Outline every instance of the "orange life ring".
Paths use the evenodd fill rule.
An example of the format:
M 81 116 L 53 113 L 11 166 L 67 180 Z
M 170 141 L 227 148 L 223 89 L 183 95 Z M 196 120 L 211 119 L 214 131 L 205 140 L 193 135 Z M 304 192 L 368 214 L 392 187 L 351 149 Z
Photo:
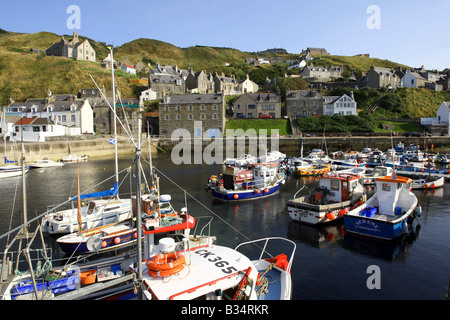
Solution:
M 170 253 L 168 254 L 160 254 L 150 258 L 146 261 L 146 265 L 148 269 L 148 274 L 155 277 L 160 276 L 167 276 L 175 274 L 183 270 L 185 263 L 186 263 L 184 255 L 177 255 L 174 253 Z

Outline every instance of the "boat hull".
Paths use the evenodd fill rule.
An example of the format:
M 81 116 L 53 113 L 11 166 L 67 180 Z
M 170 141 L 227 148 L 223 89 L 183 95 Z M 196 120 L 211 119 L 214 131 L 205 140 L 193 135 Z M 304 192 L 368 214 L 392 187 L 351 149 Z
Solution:
M 412 219 L 415 215 L 408 215 L 403 218 L 395 220 L 397 222 L 382 221 L 371 218 L 360 216 L 352 216 L 346 215 L 344 218 L 344 227 L 346 231 L 351 233 L 373 238 L 385 240 L 392 240 L 396 239 L 401 236 L 408 233 L 409 227 L 411 225 Z
M 359 201 L 360 197 L 352 202 L 348 201 L 341 203 L 330 205 L 316 205 L 308 203 L 299 202 L 299 203 L 292 200 L 288 201 L 287 209 L 289 214 L 292 219 L 298 221 L 302 223 L 313 225 L 327 223 L 341 220 L 344 216 L 345 213 L 352 209 L 355 202 Z
M 241 201 L 252 200 L 269 197 L 279 192 L 279 189 L 283 180 L 279 181 L 273 186 L 262 189 L 232 190 L 217 188 L 212 188 L 212 194 L 215 200 L 223 201 L 228 202 L 236 202 Z

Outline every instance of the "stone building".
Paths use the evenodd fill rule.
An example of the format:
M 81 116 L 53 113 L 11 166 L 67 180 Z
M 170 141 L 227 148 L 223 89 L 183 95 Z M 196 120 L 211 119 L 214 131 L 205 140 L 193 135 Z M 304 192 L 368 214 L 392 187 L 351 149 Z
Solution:
M 249 118 L 257 118 L 264 115 L 268 115 L 274 118 L 281 118 L 281 98 L 279 94 L 273 93 L 247 93 L 240 96 L 233 105 L 233 112 L 235 117 L 238 118 L 242 117 Z
M 193 93 L 198 93 L 202 94 L 213 93 L 215 92 L 214 87 L 214 81 L 213 77 L 209 72 L 209 74 L 204 70 L 196 72 L 189 68 L 188 73 L 186 80 L 186 91 Z
M 178 130 L 183 129 L 187 130 L 192 137 L 217 137 L 219 133 L 223 134 L 225 127 L 225 99 L 223 94 L 190 94 L 188 95 L 167 95 L 161 100 L 159 108 L 159 127 L 161 136 L 169 137 Z
M 52 45 L 45 51 L 48 56 L 59 56 L 71 58 L 78 60 L 96 61 L 96 53 L 95 51 L 87 39 L 81 42 L 78 37 L 78 33 L 74 31 L 72 40 L 66 40 L 62 35 L 61 41 Z
M 401 87 L 401 80 L 400 76 L 396 73 L 394 69 L 390 68 L 386 68 L 371 66 L 370 70 L 366 73 L 366 85 L 371 88 L 380 88 L 385 87 L 392 88 Z
M 286 96 L 286 115 L 290 118 L 294 119 L 298 117 L 307 117 L 315 115 L 323 115 L 323 98 L 321 93 L 316 91 L 308 90 L 299 90 L 295 91 L 287 91 Z

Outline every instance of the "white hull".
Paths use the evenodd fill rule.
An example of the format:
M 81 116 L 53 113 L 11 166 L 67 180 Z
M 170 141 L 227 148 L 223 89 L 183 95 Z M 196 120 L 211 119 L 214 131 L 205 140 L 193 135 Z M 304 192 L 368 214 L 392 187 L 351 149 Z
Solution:
M 97 200 L 89 202 L 82 209 L 82 225 L 83 231 L 117 222 L 121 222 L 131 218 L 132 216 L 132 204 L 130 199 L 121 199 L 119 200 Z M 43 230 L 51 234 L 64 234 L 79 231 L 78 217 L 78 209 L 76 208 L 61 211 L 47 215 L 42 221 Z M 89 203 L 95 203 L 96 206 L 92 213 L 89 213 Z

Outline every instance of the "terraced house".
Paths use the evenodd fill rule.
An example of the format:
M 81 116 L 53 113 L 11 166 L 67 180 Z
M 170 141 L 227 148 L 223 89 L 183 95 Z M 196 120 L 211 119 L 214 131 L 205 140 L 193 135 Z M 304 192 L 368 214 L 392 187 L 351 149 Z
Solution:
M 216 137 L 221 133 L 223 134 L 225 127 L 225 100 L 223 94 L 191 94 L 187 95 L 166 95 L 161 101 L 159 107 L 159 127 L 161 136 L 170 137 L 183 129 L 187 130 L 191 137 Z
M 236 118 L 257 118 L 266 116 L 270 116 L 273 118 L 281 118 L 281 98 L 279 94 L 271 93 L 246 93 L 239 97 L 233 105 L 233 112 Z

